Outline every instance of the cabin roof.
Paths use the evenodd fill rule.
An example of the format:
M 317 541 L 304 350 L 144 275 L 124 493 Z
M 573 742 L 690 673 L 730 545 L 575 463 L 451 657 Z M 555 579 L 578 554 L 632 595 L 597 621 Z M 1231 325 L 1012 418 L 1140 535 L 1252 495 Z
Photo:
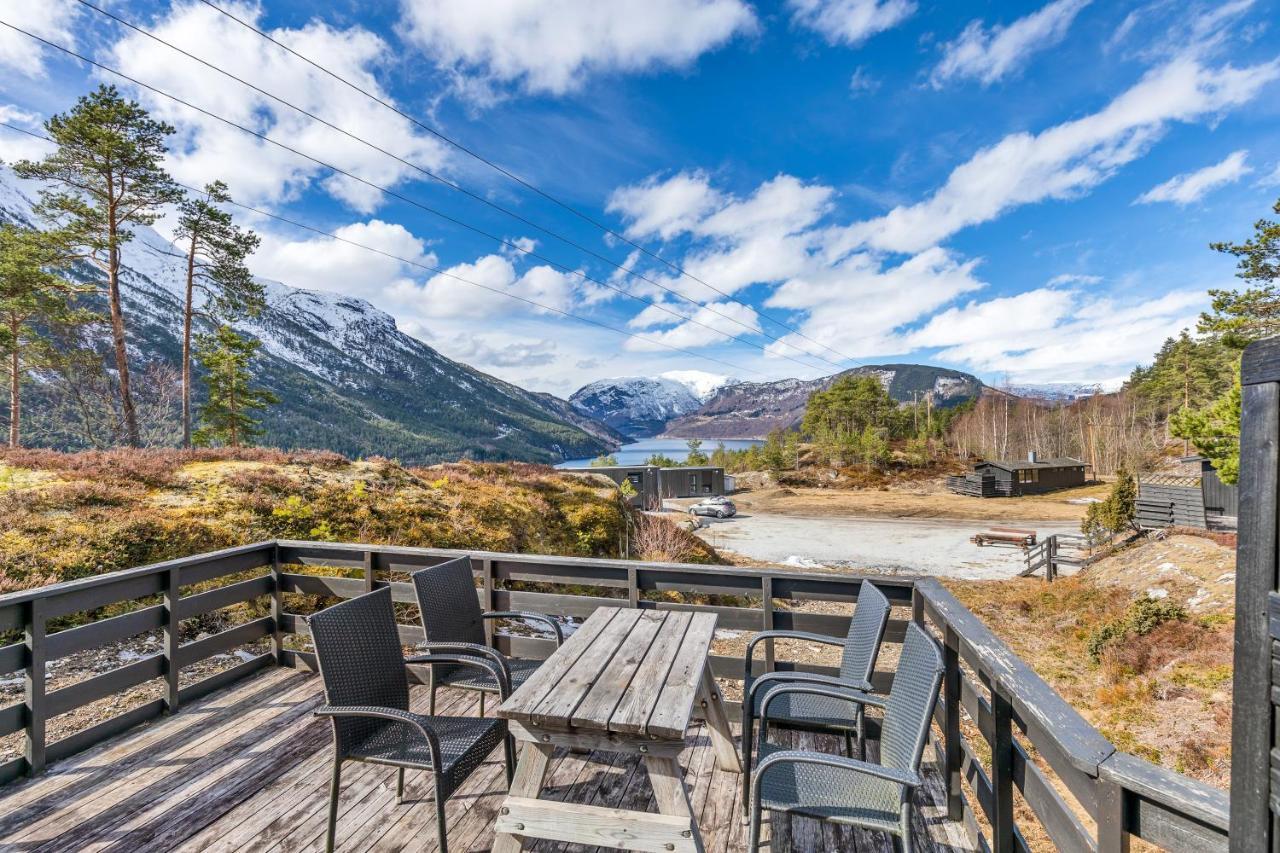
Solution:
M 1032 462 L 1028 460 L 985 460 L 979 463 L 975 467 L 986 465 L 1009 471 L 1014 471 L 1032 469 L 1053 469 L 1083 467 L 1087 464 L 1084 461 L 1070 457 L 1058 457 Z

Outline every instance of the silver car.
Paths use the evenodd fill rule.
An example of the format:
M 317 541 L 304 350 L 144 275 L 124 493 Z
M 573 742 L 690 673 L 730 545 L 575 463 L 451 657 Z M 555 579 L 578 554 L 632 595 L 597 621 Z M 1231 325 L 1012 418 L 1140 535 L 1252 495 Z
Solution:
M 736 506 L 730 499 L 720 496 L 703 499 L 688 508 L 689 514 L 697 516 L 712 516 L 718 518 L 727 518 L 736 515 Z

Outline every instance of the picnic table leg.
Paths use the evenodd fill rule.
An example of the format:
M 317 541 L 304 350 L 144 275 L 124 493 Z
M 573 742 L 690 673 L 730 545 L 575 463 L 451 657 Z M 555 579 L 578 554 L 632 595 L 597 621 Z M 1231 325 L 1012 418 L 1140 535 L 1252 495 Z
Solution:
M 646 756 L 644 760 L 655 796 L 658 811 L 662 814 L 688 818 L 690 827 L 689 835 L 697 853 L 703 853 L 705 849 L 697 821 L 693 814 L 682 771 L 676 759 L 664 757 Z
M 723 698 L 711 670 L 710 661 L 704 668 L 699 697 L 716 756 L 717 766 L 723 772 L 743 773 L 743 768 L 738 749 L 734 745 L 731 727 L 723 703 Z
M 526 741 L 521 748 L 516 770 L 509 789 L 509 797 L 518 797 L 536 799 L 541 791 L 553 748 L 550 744 Z M 498 832 L 491 853 L 519 853 L 522 847 L 522 839 L 519 835 Z

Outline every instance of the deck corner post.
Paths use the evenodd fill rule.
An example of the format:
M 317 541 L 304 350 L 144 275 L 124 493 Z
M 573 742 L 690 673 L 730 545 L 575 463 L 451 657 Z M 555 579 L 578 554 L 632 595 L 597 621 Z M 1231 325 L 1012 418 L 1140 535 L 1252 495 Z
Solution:
M 991 689 L 991 701 L 993 713 L 994 736 L 991 744 L 992 752 L 992 766 L 993 810 L 991 820 L 993 837 L 992 846 L 993 853 L 1015 853 L 1015 821 L 1013 795 L 1014 783 L 1013 777 L 1014 755 L 1013 732 L 1013 706 L 999 682 L 993 679 Z
M 634 566 L 628 566 L 626 570 L 627 572 L 627 586 L 628 608 L 638 608 L 639 602 L 638 569 Z
M 372 592 L 375 588 L 375 559 L 374 552 L 370 550 L 363 551 L 363 579 L 365 592 Z
M 491 558 L 486 557 L 481 559 L 482 585 L 482 610 L 488 612 L 496 610 L 493 570 L 493 562 Z M 483 623 L 486 643 L 491 647 L 495 645 L 496 626 L 493 620 L 486 619 Z
M 280 549 L 278 544 L 273 543 L 271 553 L 270 574 L 272 581 L 272 588 L 270 605 L 272 622 L 271 645 L 271 651 L 276 667 L 284 663 L 283 630 L 284 615 L 283 606 L 282 576 L 280 558 Z
M 912 620 L 923 628 L 925 623 L 924 598 L 917 585 L 913 583 L 911 589 L 911 598 Z
M 944 774 L 946 789 L 948 818 L 953 821 L 960 821 L 964 819 L 963 756 L 960 727 L 962 678 L 959 656 L 959 640 L 955 629 L 948 625 L 944 630 L 943 719 Z
M 177 713 L 179 702 L 180 668 L 179 656 L 180 638 L 180 615 L 179 611 L 180 593 L 180 582 L 179 569 L 170 567 L 165 574 L 165 587 L 163 595 L 163 603 L 165 610 L 165 624 L 163 630 L 163 647 L 164 673 L 166 682 L 165 703 L 166 713 Z
M 35 598 L 27 605 L 24 623 L 24 644 L 26 648 L 27 663 L 24 680 L 24 700 L 26 707 L 26 718 L 24 753 L 28 776 L 36 776 L 44 771 L 46 762 L 46 659 L 47 655 L 45 646 L 46 620 L 44 613 L 44 598 Z
M 1100 777 L 1097 783 L 1097 799 L 1098 803 L 1097 824 L 1097 853 L 1127 853 L 1130 849 L 1130 834 L 1128 830 L 1128 802 L 1126 790 L 1118 782 Z

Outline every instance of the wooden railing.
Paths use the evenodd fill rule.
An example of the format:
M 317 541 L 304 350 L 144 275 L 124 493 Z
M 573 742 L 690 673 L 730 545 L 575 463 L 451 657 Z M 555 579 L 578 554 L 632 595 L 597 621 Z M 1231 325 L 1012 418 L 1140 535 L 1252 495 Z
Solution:
M 27 684 L 25 701 L 0 710 L 0 735 L 26 731 L 27 755 L 0 767 L 0 781 L 41 771 L 46 761 L 62 757 L 271 663 L 313 668 L 304 616 L 288 609 L 297 594 L 346 598 L 386 585 L 401 605 L 415 601 L 407 573 L 464 553 L 472 559 L 480 601 L 489 610 L 528 610 L 581 619 L 603 604 L 715 612 L 719 628 L 747 632 L 777 628 L 844 636 L 849 617 L 796 609 L 807 601 L 855 603 L 862 578 L 844 575 L 601 559 L 282 541 L 269 542 L 0 597 L 0 630 L 23 629 L 23 641 L 0 648 L 0 673 L 22 670 Z M 968 824 L 981 848 L 1004 853 L 1030 849 L 1015 812 L 1015 790 L 1033 814 L 1036 831 L 1064 851 L 1123 851 L 1134 836 L 1170 849 L 1200 852 L 1226 848 L 1228 814 L 1226 794 L 1116 749 L 934 579 L 875 575 L 872 579 L 896 607 L 885 641 L 900 644 L 909 618 L 929 627 L 944 645 L 946 670 L 934 741 L 947 786 L 949 818 Z M 45 693 L 45 660 L 152 630 L 165 631 L 164 652 L 60 690 Z M 152 678 L 165 678 L 166 696 L 46 746 L 43 731 L 49 717 Z M 271 615 L 194 642 L 178 644 L 178 623 L 186 617 L 268 596 Z M 198 683 L 178 688 L 180 669 L 200 659 L 270 636 L 272 649 Z M 47 635 L 48 619 L 141 598 L 145 607 Z M 503 634 L 493 638 L 500 649 L 518 657 L 545 658 L 555 645 L 549 638 Z M 768 641 L 755 669 L 835 670 L 782 659 Z M 720 678 L 741 679 L 742 659 L 714 654 L 710 665 Z M 182 589 L 257 569 L 265 572 L 186 596 Z M 399 633 L 407 644 L 423 639 L 418 624 L 401 624 Z M 874 675 L 877 689 L 888 690 L 893 674 L 887 667 Z

